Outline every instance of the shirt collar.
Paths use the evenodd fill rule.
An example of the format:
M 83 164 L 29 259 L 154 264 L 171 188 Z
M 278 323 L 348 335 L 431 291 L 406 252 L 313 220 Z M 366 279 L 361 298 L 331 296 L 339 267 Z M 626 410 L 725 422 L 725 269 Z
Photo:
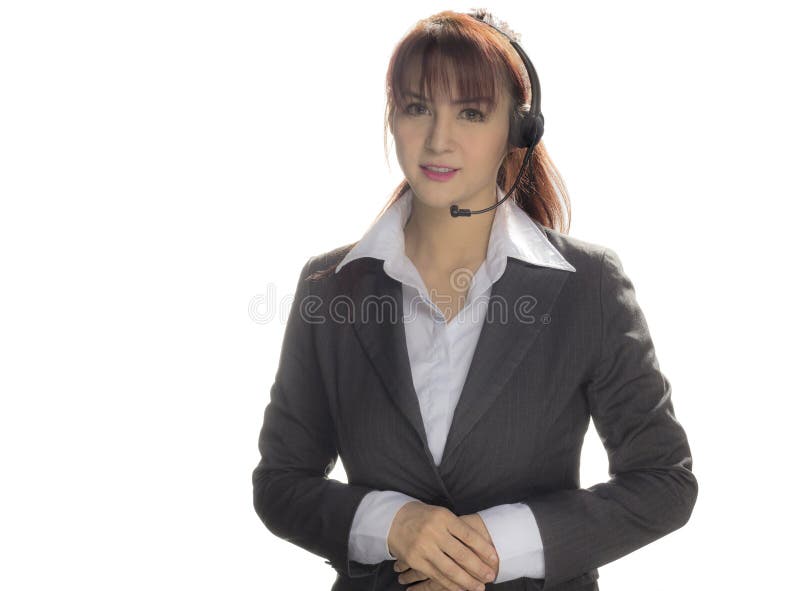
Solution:
M 506 199 L 496 210 L 490 234 L 486 260 L 486 269 L 492 282 L 497 281 L 505 270 L 507 257 L 512 257 L 532 264 L 575 272 L 574 268 L 549 241 L 540 229 L 520 206 L 512 199 Z M 369 257 L 383 260 L 385 270 L 407 268 L 406 261 L 404 227 L 412 211 L 413 197 L 410 187 L 376 220 L 372 223 L 358 243 L 353 247 L 336 267 L 336 274 L 345 265 L 358 258 Z M 496 197 L 499 201 L 503 196 L 502 190 L 496 184 Z

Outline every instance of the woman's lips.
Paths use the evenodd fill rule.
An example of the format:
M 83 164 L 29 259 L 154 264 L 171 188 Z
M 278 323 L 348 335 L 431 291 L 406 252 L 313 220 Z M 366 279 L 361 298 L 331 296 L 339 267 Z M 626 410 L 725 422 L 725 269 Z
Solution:
M 460 169 L 455 169 L 449 172 L 443 173 L 434 171 L 424 167 L 425 166 L 420 166 L 421 169 L 426 176 L 432 180 L 443 182 L 451 179 Z

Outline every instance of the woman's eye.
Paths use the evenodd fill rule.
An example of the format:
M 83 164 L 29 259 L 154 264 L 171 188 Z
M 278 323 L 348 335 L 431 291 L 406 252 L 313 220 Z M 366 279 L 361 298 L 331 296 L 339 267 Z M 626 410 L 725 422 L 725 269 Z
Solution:
M 461 112 L 466 114 L 466 120 L 473 122 L 481 122 L 485 120 L 485 116 L 480 110 L 470 108 L 469 109 L 465 109 Z M 420 103 L 411 103 L 404 109 L 405 113 L 413 116 L 418 115 L 427 110 L 426 106 Z
M 406 107 L 405 112 L 411 115 L 414 115 L 419 114 L 416 108 L 419 107 L 423 109 L 425 108 L 423 104 L 417 103 L 413 103 L 411 104 L 410 104 Z
M 486 118 L 485 117 L 482 112 L 479 111 L 475 109 L 467 109 L 463 112 L 467 113 L 471 113 L 476 115 L 473 117 L 468 117 L 469 120 L 478 122 L 482 121 Z

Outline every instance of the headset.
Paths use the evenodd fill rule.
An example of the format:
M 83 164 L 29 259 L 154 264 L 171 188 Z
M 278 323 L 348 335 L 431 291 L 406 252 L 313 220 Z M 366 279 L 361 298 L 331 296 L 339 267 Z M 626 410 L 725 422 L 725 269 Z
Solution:
M 451 205 L 450 212 L 452 217 L 467 216 L 487 212 L 499 206 L 513 193 L 523 173 L 527 167 L 534 148 L 541 138 L 544 131 L 544 119 L 541 109 L 541 92 L 539 79 L 533 64 L 521 46 L 507 34 L 489 22 L 483 20 L 474 14 L 468 14 L 473 18 L 491 27 L 507 38 L 522 60 L 525 66 L 531 86 L 531 102 L 530 109 L 521 115 L 516 111 L 509 131 L 509 143 L 516 147 L 527 148 L 520 170 L 514 183 L 511 188 L 503 198 L 493 205 L 481 210 L 460 209 L 457 204 Z

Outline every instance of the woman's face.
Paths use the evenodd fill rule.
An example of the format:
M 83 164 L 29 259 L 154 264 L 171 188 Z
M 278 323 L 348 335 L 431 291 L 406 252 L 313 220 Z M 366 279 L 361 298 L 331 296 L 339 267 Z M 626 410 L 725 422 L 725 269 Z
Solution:
M 430 207 L 448 209 L 455 202 L 461 207 L 475 208 L 490 205 L 495 202 L 495 189 L 498 170 L 510 148 L 508 143 L 510 98 L 505 88 L 501 93 L 495 110 L 489 115 L 484 101 L 457 102 L 475 97 L 454 97 L 454 104 L 445 96 L 421 97 L 417 84 L 409 83 L 407 87 L 415 95 L 405 95 L 395 111 L 390 127 L 394 137 L 398 161 L 416 197 Z M 458 169 L 445 178 L 430 178 L 423 166 L 432 165 Z M 408 80 L 419 80 L 415 72 Z

